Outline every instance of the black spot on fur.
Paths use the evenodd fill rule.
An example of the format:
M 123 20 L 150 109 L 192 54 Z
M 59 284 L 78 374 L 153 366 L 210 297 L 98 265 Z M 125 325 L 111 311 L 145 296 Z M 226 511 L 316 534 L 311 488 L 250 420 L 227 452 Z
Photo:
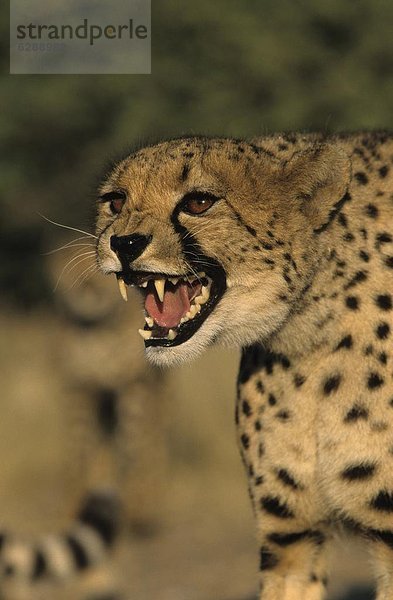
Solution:
M 250 444 L 249 436 L 246 434 L 242 434 L 240 439 L 241 439 L 242 446 L 246 449 L 248 449 Z
M 393 256 L 389 256 L 385 258 L 385 261 L 384 261 L 387 267 L 393 269 Z
M 346 480 L 350 480 L 350 481 L 367 479 L 373 475 L 375 471 L 375 465 L 371 463 L 365 463 L 361 464 L 348 466 L 341 474 L 341 477 Z
M 348 423 L 355 422 L 361 419 L 366 420 L 367 420 L 368 416 L 368 410 L 365 408 L 359 405 L 354 405 L 348 412 L 344 418 L 344 422 Z
M 261 423 L 258 419 L 256 422 L 255 420 L 254 427 L 256 431 L 261 431 L 262 427 Z
M 387 175 L 389 171 L 389 167 L 387 165 L 383 165 L 383 166 L 379 168 L 379 175 L 381 178 L 385 178 Z
M 355 179 L 357 180 L 359 184 L 364 185 L 365 185 L 368 183 L 368 179 L 367 175 L 363 172 L 356 172 L 354 175 Z
M 389 335 L 390 331 L 390 327 L 388 323 L 384 322 L 380 324 L 379 324 L 377 328 L 376 329 L 376 336 L 380 339 L 386 339 Z
M 111 545 L 115 538 L 117 533 L 119 514 L 119 506 L 117 500 L 110 495 L 96 492 L 89 495 L 84 505 L 80 511 L 77 517 L 80 522 L 94 529 L 100 536 L 106 545 Z
M 291 474 L 285 469 L 279 469 L 277 473 L 277 476 L 280 481 L 289 487 L 296 490 L 299 489 L 299 485 Z
M 367 386 L 370 390 L 379 388 L 380 387 L 384 384 L 384 380 L 378 373 L 374 372 L 373 372 L 369 374 L 367 381 Z
M 278 497 L 266 496 L 260 499 L 261 508 L 265 510 L 266 512 L 275 516 L 279 518 L 286 519 L 293 518 L 294 514 L 285 502 L 281 502 Z
M 305 383 L 306 379 L 304 376 L 298 373 L 294 375 L 294 383 L 295 387 L 299 388 L 300 387 Z
M 35 552 L 33 568 L 32 569 L 32 579 L 35 580 L 39 579 L 41 577 L 46 573 L 47 569 L 47 563 L 44 555 L 41 550 L 36 550 Z
M 244 415 L 248 417 L 251 416 L 252 412 L 250 405 L 247 400 L 243 400 L 242 405 L 242 411 Z
M 255 485 L 258 486 L 262 485 L 264 481 L 264 480 L 263 476 L 257 476 L 255 479 Z
M 71 535 L 67 535 L 64 539 L 72 555 L 74 562 L 75 566 L 78 570 L 82 570 L 86 569 L 89 565 L 89 559 L 86 551 L 78 539 Z
M 265 390 L 264 386 L 261 380 L 258 380 L 256 383 L 256 387 L 258 392 L 261 394 L 262 394 L 266 391 Z
M 365 262 L 369 262 L 370 256 L 369 258 L 369 254 L 366 251 L 362 250 L 359 253 L 360 258 Z
M 350 289 L 350 288 L 355 286 L 358 284 L 367 280 L 367 272 L 365 271 L 358 271 L 344 287 L 345 290 Z
M 388 357 L 386 353 L 384 352 L 382 352 L 378 354 L 378 359 L 381 364 L 386 365 L 387 363 Z
M 281 410 L 275 414 L 276 418 L 284 422 L 289 420 L 290 419 L 290 415 L 289 411 L 285 410 Z
M 260 550 L 260 569 L 261 571 L 273 569 L 278 565 L 279 561 L 276 555 L 271 552 L 269 548 L 262 546 Z
M 391 310 L 392 308 L 392 298 L 390 294 L 381 294 L 376 297 L 375 301 L 378 307 L 383 310 Z
M 338 344 L 335 349 L 335 351 L 337 351 L 343 348 L 348 349 L 352 348 L 353 343 L 353 339 L 351 335 L 349 334 L 345 336 L 344 336 Z
M 389 513 L 393 512 L 393 493 L 385 490 L 381 490 L 370 502 L 370 507 L 376 510 L 383 512 L 389 512 Z
M 376 240 L 379 245 L 384 243 L 388 243 L 392 242 L 392 237 L 389 233 L 385 232 L 381 232 L 383 233 L 378 233 L 376 237 Z
M 345 301 L 348 308 L 352 310 L 357 310 L 359 307 L 359 301 L 357 297 L 353 296 L 348 296 Z
M 276 405 L 277 401 L 275 395 L 270 393 L 268 397 L 268 403 L 272 406 Z
M 374 205 L 370 203 L 365 208 L 366 215 L 371 218 L 377 219 L 379 213 L 378 208 Z
M 327 379 L 326 380 L 323 385 L 323 391 L 325 395 L 329 395 L 336 391 L 337 391 L 341 381 L 341 377 L 339 374 L 332 376 Z
M 114 435 L 119 423 L 118 412 L 118 394 L 116 390 L 107 388 L 98 390 L 96 393 L 97 411 L 97 418 L 100 429 L 107 437 Z

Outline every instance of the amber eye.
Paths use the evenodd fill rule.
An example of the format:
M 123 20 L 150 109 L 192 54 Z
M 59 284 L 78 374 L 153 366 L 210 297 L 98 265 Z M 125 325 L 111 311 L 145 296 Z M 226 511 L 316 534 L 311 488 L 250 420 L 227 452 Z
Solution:
M 111 210 L 113 214 L 119 214 L 121 211 L 126 200 L 126 196 L 125 192 L 121 191 L 117 191 L 113 192 L 109 192 L 104 194 L 100 198 L 102 202 L 108 202 Z
M 187 213 L 191 215 L 199 215 L 207 211 L 218 199 L 217 197 L 212 194 L 205 192 L 194 192 L 186 195 L 182 202 L 182 210 Z

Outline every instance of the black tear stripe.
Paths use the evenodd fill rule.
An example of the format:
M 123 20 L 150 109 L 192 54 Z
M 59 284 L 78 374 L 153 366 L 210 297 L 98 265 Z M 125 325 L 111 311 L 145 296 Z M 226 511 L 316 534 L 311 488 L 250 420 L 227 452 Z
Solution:
M 203 250 L 193 234 L 184 226 L 179 221 L 179 214 L 181 211 L 181 201 L 175 208 L 171 216 L 171 222 L 176 233 L 178 234 L 183 252 L 187 260 L 192 266 L 199 267 L 198 260 L 202 262 L 201 267 L 206 271 L 209 267 L 213 269 L 218 268 L 223 271 L 223 267 L 214 259 L 204 254 Z
M 352 198 L 348 190 L 347 190 L 341 199 L 333 205 L 333 207 L 329 213 L 327 221 L 319 227 L 314 229 L 313 233 L 317 235 L 325 231 L 329 226 L 334 219 L 340 212 L 345 204 L 352 199 Z
M 268 536 L 268 540 L 282 547 L 286 547 L 288 546 L 304 540 L 309 540 L 313 542 L 317 545 L 322 545 L 325 541 L 325 535 L 318 530 L 313 530 L 309 529 L 304 531 L 289 533 L 273 533 Z

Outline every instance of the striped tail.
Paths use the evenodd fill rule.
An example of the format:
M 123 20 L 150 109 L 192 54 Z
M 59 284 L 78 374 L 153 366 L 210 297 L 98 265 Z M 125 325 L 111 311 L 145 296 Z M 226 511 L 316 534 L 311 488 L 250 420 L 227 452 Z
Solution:
M 41 540 L 33 542 L 18 540 L 12 535 L 5 533 L 0 533 L 0 579 L 18 578 L 27 581 L 37 581 L 45 579 L 66 579 L 102 561 L 115 540 L 119 528 L 120 508 L 118 500 L 113 493 L 106 491 L 97 491 L 89 494 L 78 513 L 75 521 L 68 532 L 63 534 L 43 536 Z

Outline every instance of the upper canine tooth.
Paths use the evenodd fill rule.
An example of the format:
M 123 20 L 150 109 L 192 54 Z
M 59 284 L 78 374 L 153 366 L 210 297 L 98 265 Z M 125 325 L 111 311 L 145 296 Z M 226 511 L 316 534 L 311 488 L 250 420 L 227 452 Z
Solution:
M 118 284 L 120 293 L 124 301 L 128 302 L 127 290 L 126 285 L 124 281 L 120 276 L 118 279 Z
M 208 287 L 202 286 L 202 296 L 207 299 L 210 297 L 210 292 Z
M 138 333 L 140 334 L 143 339 L 148 340 L 152 336 L 152 332 L 151 331 L 147 331 L 142 329 L 138 329 Z
M 165 279 L 155 279 L 154 282 L 155 287 L 157 292 L 157 294 L 161 302 L 163 302 L 164 298 L 165 284 Z

